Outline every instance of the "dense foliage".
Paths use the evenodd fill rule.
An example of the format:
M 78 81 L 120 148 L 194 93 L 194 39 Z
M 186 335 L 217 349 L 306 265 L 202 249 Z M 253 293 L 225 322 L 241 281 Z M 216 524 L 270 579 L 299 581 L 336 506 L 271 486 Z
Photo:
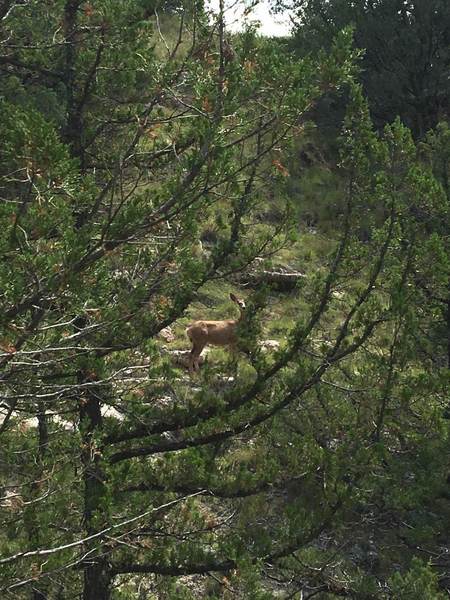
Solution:
M 396 116 L 403 101 L 385 107 L 383 131 L 373 126 L 350 29 L 339 30 L 324 52 L 298 52 L 248 30 L 230 38 L 221 13 L 209 16 L 202 2 L 29 0 L 3 3 L 0 12 L 0 132 L 1 136 L 0 239 L 1 322 L 0 587 L 2 597 L 39 599 L 212 598 L 444 598 L 449 588 L 449 466 L 448 391 L 450 358 L 449 241 L 448 237 L 450 130 L 444 121 L 425 135 L 429 114 L 416 107 L 423 120 L 414 135 Z M 239 326 L 239 348 L 232 352 L 212 351 L 198 374 L 189 378 L 182 349 L 189 349 L 183 330 L 192 318 L 232 318 L 229 291 L 245 296 L 248 308 Z M 330 95 L 346 102 L 339 137 L 324 149 L 311 120 Z M 283 262 L 305 272 L 290 291 L 254 283 L 255 273 L 269 273 Z M 312 231 L 302 223 L 305 200 L 326 207 Z M 312 149 L 307 164 L 298 157 L 299 148 Z
M 381 127 L 399 115 L 404 123 L 411 128 L 415 137 L 423 137 L 427 131 L 449 116 L 450 85 L 448 75 L 450 64 L 450 13 L 447 0 L 356 0 L 352 2 L 345 0 L 274 0 L 274 6 L 287 6 L 291 9 L 296 26 L 290 44 L 301 55 L 329 46 L 333 38 L 343 27 L 352 26 L 354 30 L 355 46 L 363 51 L 361 78 L 376 125 Z M 339 105 L 333 109 L 339 114 Z

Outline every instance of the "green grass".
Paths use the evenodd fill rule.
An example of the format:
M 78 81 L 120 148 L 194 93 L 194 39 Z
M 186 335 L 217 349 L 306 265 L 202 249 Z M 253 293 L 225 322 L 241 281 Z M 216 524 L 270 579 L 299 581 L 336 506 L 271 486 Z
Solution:
M 176 339 L 170 343 L 163 342 L 170 350 L 190 350 L 190 343 L 185 332 L 188 325 L 194 320 L 217 320 L 238 318 L 239 312 L 229 297 L 230 291 L 246 299 L 253 292 L 250 288 L 233 285 L 229 281 L 215 280 L 207 283 L 199 291 L 196 299 L 189 307 L 184 316 L 171 326 Z M 300 287 L 296 292 L 291 293 L 269 292 L 267 303 L 260 315 L 262 326 L 261 340 L 277 340 L 283 347 L 293 326 L 299 318 L 309 312 L 309 305 Z M 334 246 L 335 242 L 318 233 L 314 234 L 308 231 L 303 231 L 296 242 L 283 249 L 272 260 L 274 267 L 283 266 L 298 270 L 310 277 L 319 269 L 323 268 L 326 257 Z M 219 370 L 230 361 L 230 350 L 218 347 L 211 347 L 207 359 L 209 365 L 216 365 Z

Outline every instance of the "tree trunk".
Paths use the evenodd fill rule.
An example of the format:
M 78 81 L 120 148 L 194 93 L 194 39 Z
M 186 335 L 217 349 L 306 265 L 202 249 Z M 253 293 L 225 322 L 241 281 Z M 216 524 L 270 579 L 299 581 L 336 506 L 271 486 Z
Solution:
M 99 558 L 84 570 L 84 579 L 83 600 L 110 600 L 110 590 L 111 576 L 106 561 Z
M 96 435 L 102 428 L 101 401 L 101 390 L 95 386 L 86 388 L 85 394 L 80 400 L 80 425 L 83 440 L 81 458 L 83 465 L 84 495 L 84 511 L 83 518 L 87 535 L 95 534 L 105 526 L 106 514 L 104 519 L 98 520 L 99 513 L 104 512 L 103 500 L 105 496 L 105 476 L 102 469 L 100 452 L 96 444 Z M 84 547 L 86 552 L 91 551 L 84 565 L 84 575 L 83 600 L 109 600 L 111 577 L 107 557 L 103 556 L 102 548 L 96 548 L 98 540 L 93 542 L 92 547 L 88 544 Z M 90 372 L 80 371 L 78 375 L 78 383 L 94 382 L 96 376 Z
M 67 118 L 65 134 L 66 140 L 70 146 L 72 155 L 80 160 L 81 171 L 84 172 L 85 164 L 84 150 L 82 141 L 83 135 L 83 123 L 81 110 L 77 102 L 76 93 L 76 66 L 78 35 L 78 11 L 82 0 L 68 0 L 65 5 L 64 13 L 65 55 L 65 66 L 64 64 L 67 108 Z
M 84 499 L 83 521 L 87 535 L 92 535 L 102 529 L 107 517 L 99 520 L 99 515 L 104 512 L 103 500 L 105 496 L 105 479 L 101 464 L 100 452 L 96 444 L 96 435 L 102 428 L 101 401 L 102 389 L 94 385 L 85 389 L 79 401 L 80 429 L 82 433 L 81 461 L 83 465 Z M 77 79 L 77 56 L 79 48 L 79 39 L 78 13 L 83 0 L 66 0 L 64 8 L 64 17 L 63 26 L 65 38 L 65 57 L 64 68 L 67 109 L 67 116 L 64 137 L 70 148 L 71 155 L 79 160 L 81 174 L 85 172 L 85 155 L 83 143 L 84 128 L 83 117 L 83 106 L 80 100 L 80 83 Z M 108 600 L 110 596 L 110 587 L 111 575 L 107 560 L 103 555 L 101 547 L 97 549 L 98 539 L 92 545 L 86 544 L 84 550 L 89 553 L 83 566 L 84 572 L 83 600 Z M 78 371 L 78 384 L 93 383 L 97 378 L 95 373 L 85 368 Z M 83 223 L 86 216 L 84 212 L 77 215 L 75 228 L 79 228 Z M 82 329 L 86 324 L 85 317 L 79 316 L 75 322 L 75 327 Z
M 44 462 L 48 444 L 48 426 L 44 403 L 39 400 L 37 409 L 38 429 L 38 450 L 35 459 L 36 466 L 30 486 L 29 504 L 25 512 L 25 521 L 28 531 L 28 536 L 31 544 L 31 548 L 38 549 L 41 545 L 41 530 L 39 514 L 40 503 L 35 501 L 42 492 L 41 483 L 45 467 Z M 48 600 L 48 596 L 46 591 L 47 583 L 46 578 L 40 578 L 31 586 L 31 600 Z

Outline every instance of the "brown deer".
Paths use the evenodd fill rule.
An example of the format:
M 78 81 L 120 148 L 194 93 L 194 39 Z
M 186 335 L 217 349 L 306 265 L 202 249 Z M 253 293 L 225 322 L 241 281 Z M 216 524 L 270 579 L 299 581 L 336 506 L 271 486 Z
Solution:
M 199 357 L 204 347 L 209 344 L 219 346 L 235 346 L 237 341 L 236 330 L 239 323 L 243 317 L 246 306 L 244 301 L 230 292 L 230 299 L 238 305 L 240 312 L 240 319 L 211 321 L 201 320 L 194 322 L 185 330 L 192 344 L 192 348 L 189 358 L 189 371 L 191 375 L 199 369 Z

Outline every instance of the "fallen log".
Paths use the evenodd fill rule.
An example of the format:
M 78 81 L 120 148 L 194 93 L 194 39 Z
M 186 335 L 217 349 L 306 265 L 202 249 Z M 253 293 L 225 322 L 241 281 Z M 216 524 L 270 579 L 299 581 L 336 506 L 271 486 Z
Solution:
M 279 270 L 254 270 L 242 273 L 240 277 L 240 283 L 252 287 L 257 287 L 258 285 L 265 284 L 278 291 L 284 292 L 288 292 L 292 291 L 298 287 L 300 281 L 304 279 L 306 275 L 297 271 L 287 271 L 281 269 Z

